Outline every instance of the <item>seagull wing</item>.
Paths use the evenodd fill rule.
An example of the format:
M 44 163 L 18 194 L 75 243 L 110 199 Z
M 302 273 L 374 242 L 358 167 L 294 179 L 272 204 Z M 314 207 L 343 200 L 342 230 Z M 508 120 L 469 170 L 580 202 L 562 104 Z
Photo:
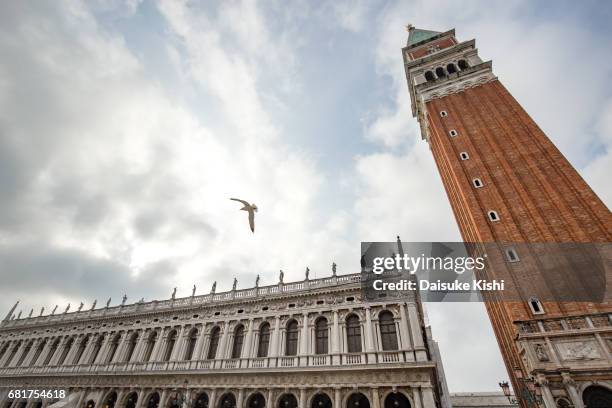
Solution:
M 247 201 L 240 199 L 234 198 L 230 198 L 230 200 L 231 200 L 239 202 L 248 207 L 250 207 L 250 205 Z
M 249 213 L 248 217 L 249 219 L 249 223 L 251 231 L 254 233 L 255 229 L 254 220 L 255 215 L 253 210 L 251 209 L 249 209 L 248 213 Z

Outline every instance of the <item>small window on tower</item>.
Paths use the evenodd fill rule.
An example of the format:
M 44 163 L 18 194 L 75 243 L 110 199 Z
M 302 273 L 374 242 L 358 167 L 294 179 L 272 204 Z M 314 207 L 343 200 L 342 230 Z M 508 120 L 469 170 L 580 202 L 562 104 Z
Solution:
M 435 77 L 432 71 L 429 71 L 425 72 L 425 79 L 429 82 L 431 82 L 435 80 Z
M 492 210 L 488 212 L 488 216 L 490 220 L 490 221 L 495 222 L 499 221 L 499 219 L 500 219 L 498 215 L 495 211 Z
M 440 115 L 441 117 L 445 117 L 449 114 L 447 112 L 443 110 L 444 111 L 440 111 Z
M 533 297 L 529 299 L 529 305 L 533 314 L 545 314 L 544 309 L 542 304 L 537 298 Z
M 462 59 L 458 61 L 458 65 L 460 70 L 464 70 L 468 68 L 468 64 L 467 61 Z
M 473 184 L 476 188 L 480 188 L 483 187 L 483 183 L 482 182 L 479 178 L 475 178 L 474 180 L 473 178 Z
M 446 76 L 446 73 L 444 69 L 445 68 L 439 67 L 435 69 L 436 77 L 441 78 Z
M 461 152 L 460 155 L 461 160 L 468 160 L 469 158 L 469 156 L 467 152 Z
M 459 133 L 455 130 L 453 129 L 449 131 L 449 135 L 452 137 L 456 137 L 458 134 Z
M 506 254 L 507 261 L 512 263 L 516 262 L 519 262 L 520 260 L 516 251 L 514 248 L 509 248 L 505 250 Z
M 447 65 L 447 72 L 450 74 L 456 73 L 458 71 L 453 63 L 451 63 Z

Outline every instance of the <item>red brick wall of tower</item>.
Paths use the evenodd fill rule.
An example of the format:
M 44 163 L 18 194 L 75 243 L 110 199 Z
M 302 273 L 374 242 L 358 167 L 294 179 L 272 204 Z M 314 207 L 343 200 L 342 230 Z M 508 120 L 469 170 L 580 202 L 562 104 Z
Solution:
M 429 126 L 429 143 L 463 238 L 467 242 L 612 242 L 612 214 L 572 166 L 501 83 L 495 80 L 485 84 L 427 102 L 426 113 Z M 486 302 L 487 309 L 509 373 L 516 366 L 522 366 L 514 340 L 517 333 L 514 321 L 534 319 L 527 304 L 528 298 L 522 302 Z M 612 305 L 571 302 L 545 302 L 546 318 L 606 311 L 612 311 Z M 490 209 L 499 213 L 500 221 L 490 222 L 487 213 Z M 473 188 L 473 178 L 481 178 L 484 188 Z M 468 152 L 469 160 L 461 160 L 460 152 Z M 449 132 L 454 129 L 458 133 L 456 137 L 450 137 Z M 439 111 L 447 111 L 447 116 L 442 117 Z

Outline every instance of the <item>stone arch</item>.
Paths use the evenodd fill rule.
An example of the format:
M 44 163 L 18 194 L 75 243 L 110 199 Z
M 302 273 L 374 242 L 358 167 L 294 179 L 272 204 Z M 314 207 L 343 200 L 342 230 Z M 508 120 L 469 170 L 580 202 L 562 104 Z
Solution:
M 329 394 L 321 390 L 318 390 L 312 394 L 307 402 L 306 407 L 315 408 L 333 408 L 333 401 Z
M 256 391 L 252 393 L 246 398 L 246 408 L 265 408 L 266 406 L 266 399 L 262 392 Z
M 371 408 L 372 404 L 370 397 L 365 393 L 361 392 L 358 390 L 354 390 L 347 393 L 344 397 L 342 402 L 342 406 L 346 408 Z M 359 404 L 355 404 L 356 401 Z
M 298 406 L 298 400 L 296 396 L 291 392 L 284 392 L 279 395 L 279 396 L 277 400 L 276 407 L 279 408 L 297 408 Z
M 426 71 L 424 75 L 426 81 L 431 82 L 435 80 L 435 77 L 432 71 Z
M 612 392 L 609 388 L 604 386 L 601 384 L 595 384 L 587 386 L 583 391 L 582 394 L 582 400 L 585 405 L 589 408 L 607 408 L 612 407 Z
M 208 408 L 209 404 L 209 397 L 207 392 L 203 391 L 200 391 L 196 396 L 192 404 L 193 408 Z
M 468 68 L 469 66 L 466 60 L 462 59 L 458 61 L 457 64 L 460 70 L 464 70 Z
M 191 360 L 194 356 L 195 348 L 200 331 L 196 327 L 192 327 L 188 334 L 184 351 L 183 360 Z
M 220 397 L 219 402 L 219 408 L 237 408 L 236 402 L 236 398 L 233 392 L 226 392 Z
M 400 398 L 404 398 L 408 401 L 409 405 L 408 408 L 411 408 L 415 406 L 413 401 L 412 396 L 403 390 L 397 389 L 390 389 L 382 394 L 380 400 L 381 404 L 380 405 L 381 408 L 386 408 L 385 402 L 386 403 L 387 402 L 387 398 L 388 398 L 393 395 L 400 396 Z M 397 407 L 393 406 L 392 408 L 402 408 L 401 406 Z
M 116 406 L 117 400 L 117 393 L 115 390 L 111 390 L 103 397 L 102 402 L 102 407 L 100 408 L 113 408 Z
M 165 404 L 167 408 L 181 408 L 183 404 L 183 402 L 185 398 L 184 394 L 180 391 L 175 391 L 168 394 L 167 400 Z
M 144 404 L 143 408 L 159 408 L 160 400 L 160 395 L 158 391 L 153 391 L 146 395 L 146 396 L 144 400 Z
M 85 408 L 98 408 L 96 407 L 95 406 L 95 401 L 91 399 L 87 401 L 85 405 Z
M 138 401 L 139 396 L 137 392 L 136 391 L 132 391 L 128 393 L 127 394 L 119 404 L 119 408 L 136 408 Z

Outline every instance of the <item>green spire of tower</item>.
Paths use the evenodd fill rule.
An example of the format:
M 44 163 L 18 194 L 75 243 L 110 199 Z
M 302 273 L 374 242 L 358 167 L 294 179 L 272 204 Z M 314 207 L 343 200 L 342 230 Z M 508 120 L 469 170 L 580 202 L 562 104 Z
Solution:
M 407 46 L 411 46 L 415 44 L 434 37 L 442 33 L 441 32 L 426 30 L 418 29 L 410 24 L 406 27 L 409 34 L 407 44 Z

